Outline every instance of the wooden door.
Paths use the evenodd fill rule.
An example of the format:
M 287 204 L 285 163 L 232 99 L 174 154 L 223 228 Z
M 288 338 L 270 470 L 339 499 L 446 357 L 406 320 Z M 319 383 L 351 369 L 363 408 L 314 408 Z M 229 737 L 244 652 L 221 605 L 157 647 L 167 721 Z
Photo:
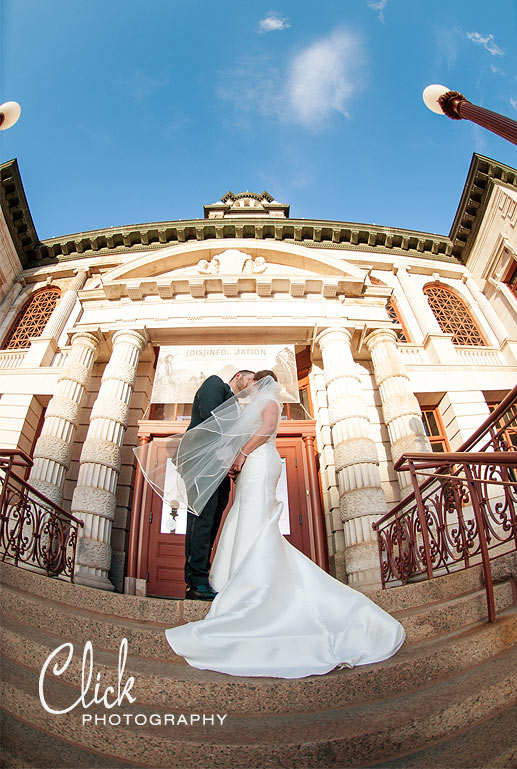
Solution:
M 149 527 L 147 579 L 147 594 L 151 596 L 183 598 L 185 593 L 184 568 L 185 555 L 184 515 L 178 517 L 178 527 L 176 531 L 167 532 L 168 513 L 160 497 L 146 484 L 146 491 L 142 500 L 144 520 Z M 310 557 L 310 541 L 307 496 L 308 483 L 303 456 L 303 441 L 299 438 L 277 438 L 277 447 L 283 463 L 283 469 L 278 488 L 277 493 L 286 503 L 280 524 L 281 531 L 293 545 Z M 163 441 L 154 439 L 149 458 L 150 462 L 159 464 L 163 462 Z M 228 505 L 223 516 L 223 521 L 233 502 L 233 485 Z M 214 548 L 217 548 L 218 536 Z

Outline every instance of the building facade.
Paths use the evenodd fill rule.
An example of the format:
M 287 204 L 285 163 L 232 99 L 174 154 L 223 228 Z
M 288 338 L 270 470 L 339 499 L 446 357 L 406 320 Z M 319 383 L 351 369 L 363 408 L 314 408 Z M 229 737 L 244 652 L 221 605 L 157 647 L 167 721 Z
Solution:
M 0 447 L 21 449 L 34 459 L 28 480 L 36 489 L 85 521 L 77 551 L 75 581 L 98 588 L 139 595 L 182 596 L 183 534 L 165 529 L 161 502 L 138 473 L 132 448 L 153 441 L 152 461 L 158 461 L 161 441 L 186 429 L 190 404 L 180 388 L 171 402 L 155 402 L 152 396 L 161 349 L 199 350 L 237 348 L 252 369 L 254 356 L 283 348 L 294 352 L 300 402 L 286 404 L 277 442 L 285 467 L 286 537 L 317 563 L 354 588 L 367 591 L 380 587 L 377 540 L 371 525 L 410 490 L 410 479 L 392 468 L 403 452 L 456 450 L 515 385 L 517 374 L 517 171 L 490 159 L 474 155 L 450 234 L 443 236 L 391 227 L 291 218 L 289 208 L 266 193 L 230 193 L 204 208 L 204 218 L 107 229 L 39 241 L 15 160 L 1 165 L 0 278 Z

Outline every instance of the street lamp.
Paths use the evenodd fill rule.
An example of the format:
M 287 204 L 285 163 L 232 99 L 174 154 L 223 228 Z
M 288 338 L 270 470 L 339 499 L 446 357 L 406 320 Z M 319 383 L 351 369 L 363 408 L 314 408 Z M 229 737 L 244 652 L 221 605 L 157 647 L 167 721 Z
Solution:
M 459 92 L 450 90 L 442 85 L 434 84 L 426 87 L 423 92 L 423 100 L 427 107 L 432 111 L 438 114 L 444 114 L 454 120 L 467 119 L 495 133 L 513 143 L 517 145 L 517 122 L 504 116 L 475 105 L 470 102 Z
M 0 105 L 0 130 L 6 130 L 15 124 L 20 116 L 21 112 L 21 107 L 17 102 L 9 101 Z

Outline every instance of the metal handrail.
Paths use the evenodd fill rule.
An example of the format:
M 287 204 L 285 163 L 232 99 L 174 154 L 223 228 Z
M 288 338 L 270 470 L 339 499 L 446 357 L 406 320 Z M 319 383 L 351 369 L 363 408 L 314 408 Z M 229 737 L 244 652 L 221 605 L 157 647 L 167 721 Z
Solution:
M 33 465 L 32 459 L 20 449 L 0 449 L 0 556 L 3 561 L 8 560 L 18 566 L 25 564 L 38 567 L 55 576 L 61 574 L 73 580 L 79 526 L 84 527 L 84 522 L 70 513 L 40 492 L 14 471 L 16 467 L 29 467 Z
M 467 452 L 471 446 L 475 445 L 482 436 L 489 433 L 502 416 L 515 404 L 517 404 L 517 385 L 503 400 L 473 434 L 459 447 L 458 452 Z M 385 515 L 372 524 L 372 528 L 375 530 L 383 523 L 390 518 L 394 517 L 413 500 L 415 499 L 415 492 L 413 491 L 403 499 Z M 442 453 L 429 452 L 424 455 L 432 461 L 436 460 L 436 458 L 445 455 Z M 404 454 L 394 465 L 394 470 L 401 470 L 400 465 L 409 454 Z M 427 480 L 422 486 L 423 489 L 430 483 Z
M 512 413 L 509 421 L 495 429 L 517 401 L 516 386 L 484 422 L 456 452 L 436 453 L 407 452 L 393 465 L 397 471 L 409 471 L 414 490 L 388 513 L 373 523 L 372 528 L 377 532 L 383 589 L 390 582 L 404 583 L 417 576 L 433 577 L 437 569 L 448 571 L 461 563 L 467 569 L 479 558 L 483 564 L 489 619 L 493 622 L 495 610 L 490 563 L 492 551 L 501 550 L 501 545 L 517 547 L 517 455 L 513 448 L 501 452 L 501 435 L 517 418 L 517 413 Z M 491 437 L 481 451 L 471 451 L 487 433 Z M 501 500 L 495 504 L 492 496 L 497 489 Z M 417 476 L 426 478 L 419 484 Z M 503 554 L 498 551 L 493 558 Z

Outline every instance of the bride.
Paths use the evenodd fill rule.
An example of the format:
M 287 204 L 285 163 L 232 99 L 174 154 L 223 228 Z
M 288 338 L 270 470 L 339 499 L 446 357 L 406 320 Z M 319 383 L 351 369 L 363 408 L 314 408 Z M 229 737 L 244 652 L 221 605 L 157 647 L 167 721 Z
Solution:
M 196 447 L 194 453 L 199 462 L 202 431 L 207 437 L 204 471 L 189 481 L 188 463 L 189 451 L 180 444 L 177 460 L 178 468 L 187 467 L 185 477 L 191 510 L 202 510 L 203 500 L 227 472 L 236 480 L 234 502 L 224 523 L 209 575 L 210 584 L 217 594 L 206 617 L 202 620 L 167 629 L 165 635 L 172 649 L 192 666 L 240 676 L 265 676 L 293 678 L 324 674 L 337 667 L 361 665 L 378 662 L 395 654 L 404 642 L 405 633 L 401 624 L 361 593 L 334 579 L 288 542 L 280 532 L 279 521 L 283 505 L 275 496 L 282 465 L 275 443 L 282 407 L 278 398 L 279 386 L 272 371 L 261 371 L 256 374 L 252 385 L 214 411 L 209 420 L 188 432 L 187 436 L 202 428 L 199 435 L 188 438 Z

